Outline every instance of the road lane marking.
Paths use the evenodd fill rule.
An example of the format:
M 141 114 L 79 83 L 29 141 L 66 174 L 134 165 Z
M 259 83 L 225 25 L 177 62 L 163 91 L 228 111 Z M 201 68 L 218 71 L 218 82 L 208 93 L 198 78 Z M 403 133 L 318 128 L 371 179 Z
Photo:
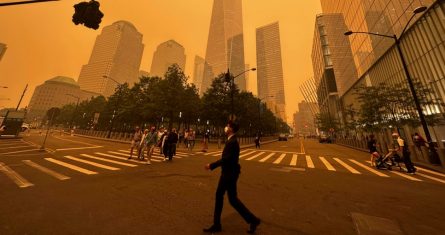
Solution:
M 211 156 L 216 157 L 221 155 L 221 153 L 218 153 L 210 155 Z
M 121 162 L 108 159 L 97 157 L 90 155 L 86 154 L 82 154 L 80 155 L 88 158 L 89 158 L 103 161 L 115 164 L 131 167 L 137 167 L 137 165 Z
M 87 160 L 81 159 L 75 157 L 69 156 L 64 156 L 65 158 L 76 161 L 87 164 L 100 168 L 107 169 L 107 170 L 111 170 L 116 171 L 121 169 L 119 168 L 113 167 L 105 165 L 98 163 L 92 162 Z
M 0 162 L 0 171 L 2 172 L 12 180 L 18 187 L 23 188 L 29 187 L 35 185 L 28 181 L 19 174 L 6 165 L 4 163 Z
M 74 165 L 61 161 L 51 158 L 45 158 L 45 160 L 68 168 L 82 173 L 85 174 L 89 175 L 98 174 L 97 172 L 91 171 Z
M 249 152 L 239 156 L 239 158 L 242 158 L 247 156 L 256 152 L 257 151 L 253 151 Z
M 281 154 L 279 158 L 274 161 L 273 164 L 280 164 L 282 160 L 283 160 L 286 155 L 287 154 Z
M 2 153 L 0 153 L 0 155 L 5 155 L 10 154 L 21 153 L 35 151 L 40 149 L 36 148 L 34 149 L 25 150 L 17 151 Z
M 353 159 L 350 159 L 348 160 L 359 166 L 379 176 L 384 177 L 389 177 L 389 176 L 378 171 L 363 164 Z
M 296 166 L 297 165 L 298 155 L 294 154 L 292 157 L 290 164 L 290 166 Z
M 144 162 L 132 159 L 129 159 L 125 157 L 121 157 L 109 154 L 97 152 L 94 153 L 97 155 L 99 155 L 108 157 L 112 158 L 117 159 L 128 161 L 140 164 L 147 164 Z M 160 162 L 160 160 L 154 159 L 150 160 L 156 162 Z
M 258 162 L 265 162 L 266 161 L 274 155 L 275 155 L 275 153 L 271 153 L 265 157 Z
M 81 147 L 71 148 L 55 149 L 55 151 L 66 151 L 73 150 L 77 150 L 90 149 L 101 148 L 104 146 L 93 146 L 91 147 Z
M 417 171 L 422 171 L 432 174 L 443 177 L 445 177 L 445 174 L 440 173 L 433 171 L 423 168 L 419 167 L 415 167 L 419 170 Z
M 300 143 L 301 147 L 300 150 L 303 155 L 305 152 L 303 141 L 303 139 L 300 139 Z
M 8 147 L 4 147 L 0 146 L 0 147 L 2 150 L 5 149 L 12 149 L 27 148 L 35 148 L 32 146 L 24 145 L 22 146 Z
M 246 159 L 248 161 L 252 160 L 264 154 L 265 154 L 265 152 L 261 152 L 253 156 Z
M 336 169 L 323 157 L 319 157 L 319 158 L 323 163 L 329 171 L 336 171 Z
M 435 181 L 442 183 L 444 183 L 445 185 L 445 180 L 440 179 L 427 175 L 426 175 L 422 173 L 417 172 L 416 175 L 418 175 L 432 180 Z
M 308 155 L 306 155 L 306 160 L 308 168 L 315 168 L 312 160 L 310 156 Z
M 350 166 L 341 160 L 337 158 L 332 158 L 336 161 L 352 173 L 355 174 L 362 174 L 354 168 Z
M 0 144 L 0 148 L 2 148 L 6 146 L 16 146 L 20 145 L 24 146 L 28 146 L 30 145 L 26 145 L 20 142 L 16 142 L 18 143 L 12 143 L 4 144 Z
M 214 154 L 219 153 L 219 154 L 223 152 L 221 151 L 216 151 L 212 152 L 204 153 L 204 155 L 207 155 L 205 156 L 210 155 Z
M 63 138 L 55 137 L 57 136 L 51 136 L 54 138 L 65 141 L 69 141 L 70 142 L 84 144 L 90 146 L 98 146 L 96 145 L 80 141 L 71 140 Z
M 47 168 L 36 163 L 30 160 L 22 160 L 25 164 L 38 170 L 56 178 L 56 179 L 63 180 L 67 180 L 71 178 L 69 177 L 64 175 Z

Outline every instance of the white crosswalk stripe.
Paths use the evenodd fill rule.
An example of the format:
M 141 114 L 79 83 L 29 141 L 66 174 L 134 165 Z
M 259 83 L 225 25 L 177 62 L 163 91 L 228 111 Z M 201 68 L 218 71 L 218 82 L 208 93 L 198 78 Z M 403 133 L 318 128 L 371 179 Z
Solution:
M 255 151 L 251 151 L 249 152 L 248 152 L 244 154 L 239 156 L 239 158 L 242 158 L 254 153 L 255 153 Z
M 291 166 L 296 166 L 297 165 L 298 155 L 294 154 L 292 157 L 292 159 L 290 165 Z
M 329 171 L 336 171 L 336 169 L 323 157 L 319 157 L 319 158 L 323 163 Z
M 306 155 L 306 160 L 308 169 L 309 168 L 315 168 L 315 167 L 311 158 L 309 155 Z
M 350 166 L 341 160 L 337 158 L 332 158 L 336 161 L 352 173 L 355 174 L 362 174 L 354 168 Z
M 264 154 L 265 154 L 265 152 L 261 152 L 253 156 L 246 159 L 248 161 L 252 160 Z
M 420 181 L 418 182 L 422 181 L 422 180 L 406 174 L 404 173 L 399 172 L 395 171 L 389 171 L 393 174 L 395 174 L 404 178 L 414 181 Z
M 63 166 L 72 170 L 78 171 L 78 172 L 89 175 L 98 174 L 97 172 L 88 170 L 71 164 L 61 161 L 51 158 L 45 158 L 45 160 L 46 160 L 53 163 L 58 164 L 58 165 Z
M 24 178 L 19 174 L 13 170 L 8 166 L 1 162 L 0 163 L 0 172 L 2 172 L 14 182 L 18 187 L 23 188 L 29 187 L 34 185 Z
M 275 153 L 271 153 L 265 157 L 258 162 L 264 162 L 271 158 L 274 154 L 275 156 Z
M 418 171 L 422 171 L 425 172 L 438 176 L 445 177 L 445 174 L 440 173 L 433 171 L 420 167 L 416 167 Z
M 216 151 L 212 152 L 205 153 L 203 154 L 207 156 L 210 155 L 217 154 L 218 153 L 219 154 L 223 152 L 221 151 Z
M 110 170 L 117 171 L 115 170 L 120 170 L 120 168 L 113 167 L 109 166 L 94 162 L 85 160 L 70 156 L 64 156 L 65 158 L 79 162 L 91 165 L 96 167 L 105 169 Z
M 128 161 L 140 164 L 144 164 L 144 162 L 139 161 L 132 159 L 128 160 L 128 158 L 124 157 L 117 156 L 110 154 L 98 152 L 95 152 L 96 155 L 98 155 L 112 158 L 117 159 Z
M 112 151 L 108 151 L 108 153 L 116 154 L 117 155 L 129 157 L 129 154 L 125 154 L 118 152 Z M 133 155 L 133 157 L 137 157 L 137 153 L 136 155 Z
M 285 158 L 286 154 L 281 154 L 279 158 L 274 161 L 273 164 L 280 164 L 283 159 Z
M 121 162 L 112 160 L 99 157 L 97 157 L 87 154 L 80 154 L 81 156 L 86 157 L 92 159 L 94 159 L 107 162 L 115 164 L 120 165 L 131 167 L 136 167 L 137 165 Z
M 348 160 L 359 166 L 379 176 L 384 177 L 389 177 L 389 176 L 376 170 L 365 165 L 353 159 L 350 159 Z
M 434 177 L 421 173 L 417 172 L 419 173 L 415 173 L 418 175 L 422 177 L 427 178 L 431 180 L 436 181 L 442 183 L 444 183 L 445 185 L 445 180 L 444 180 Z
M 69 177 L 54 171 L 50 169 L 40 165 L 30 160 L 22 160 L 25 164 L 38 170 L 56 178 L 60 180 L 67 180 L 71 178 Z

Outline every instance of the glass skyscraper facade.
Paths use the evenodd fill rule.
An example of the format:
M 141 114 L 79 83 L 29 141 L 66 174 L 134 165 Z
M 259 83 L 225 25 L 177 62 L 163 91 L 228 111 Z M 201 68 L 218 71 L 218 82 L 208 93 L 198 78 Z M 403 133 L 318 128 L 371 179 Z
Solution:
M 346 1 L 342 0 L 321 0 L 322 9 L 324 14 L 339 13 L 343 15 L 344 19 L 338 19 L 338 23 L 345 23 L 348 29 L 352 31 L 371 32 L 390 35 L 399 35 L 411 16 L 414 9 L 420 6 L 430 6 L 434 0 L 350 0 Z M 351 64 L 342 69 L 341 73 L 352 73 L 348 70 L 356 69 L 358 75 L 354 80 L 351 85 L 361 76 L 392 46 L 393 42 L 387 38 L 373 36 L 365 34 L 355 34 L 348 37 L 338 37 L 346 44 L 349 40 L 354 58 L 355 66 Z M 343 63 L 347 63 L 347 57 Z
M 266 102 L 267 106 L 275 115 L 285 121 L 287 121 L 286 117 L 285 104 L 284 79 L 283 72 L 281 48 L 279 24 L 280 23 L 276 22 L 256 29 L 256 42 L 257 64 L 257 77 L 258 97 Z
M 242 73 L 245 67 L 244 50 L 243 19 L 242 21 L 242 0 L 214 0 L 207 45 L 206 56 L 205 55 L 206 64 L 204 74 L 204 78 L 200 90 L 203 94 L 210 86 L 214 78 L 230 69 L 230 72 L 234 75 Z M 246 83 L 244 75 L 241 75 L 234 80 L 240 90 L 246 90 Z
M 445 1 L 441 0 L 436 1 L 430 0 L 388 0 L 384 1 L 370 0 L 354 0 L 350 1 L 332 0 L 321 0 L 323 11 L 341 13 L 349 30 L 361 32 L 370 32 L 400 37 L 400 44 L 402 53 L 406 60 L 410 77 L 414 80 L 420 82 L 416 86 L 423 86 L 431 91 L 427 94 L 422 94 L 420 98 L 426 101 L 439 100 L 445 103 Z M 359 105 L 357 101 L 354 88 L 377 86 L 383 83 L 392 86 L 400 86 L 409 87 L 401 60 L 393 39 L 365 34 L 354 34 L 348 37 L 344 36 L 342 40 L 350 41 L 355 63 L 342 70 L 344 74 L 349 69 L 357 68 L 358 76 L 349 78 L 355 81 L 340 98 L 344 107 L 351 105 L 358 109 Z M 428 126 L 434 142 L 436 140 L 443 149 L 445 141 L 445 125 L 436 123 L 433 127 L 429 122 Z M 434 114 L 444 120 L 445 108 L 440 105 L 430 105 L 426 104 L 421 106 L 423 112 L 427 117 Z M 423 5 L 429 8 L 425 12 L 416 15 L 403 35 L 400 35 L 411 17 L 415 8 Z M 418 118 L 417 110 L 413 107 L 400 107 L 399 112 L 407 113 L 412 117 Z M 412 134 L 416 130 L 422 134 L 422 127 L 415 130 L 408 128 L 404 130 Z
M 104 27 L 100 35 L 98 35 L 90 58 L 88 64 L 83 66 L 80 73 L 78 82 L 81 89 L 100 94 L 106 97 L 110 96 L 114 93 L 117 86 L 116 82 L 110 80 L 113 79 L 120 83 L 129 83 L 131 87 L 136 81 L 137 83 L 144 46 L 142 42 L 142 34 L 138 32 L 134 25 L 126 21 L 117 21 L 111 25 Z

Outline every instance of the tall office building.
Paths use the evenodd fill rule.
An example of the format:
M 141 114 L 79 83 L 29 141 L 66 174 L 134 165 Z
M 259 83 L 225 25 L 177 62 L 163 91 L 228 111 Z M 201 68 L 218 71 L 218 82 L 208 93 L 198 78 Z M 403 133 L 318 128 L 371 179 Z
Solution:
M 101 94 L 107 97 L 113 94 L 118 84 L 115 81 L 122 83 L 128 82 L 130 86 L 139 81 L 138 77 L 144 46 L 142 39 L 143 35 L 136 29 L 134 25 L 126 21 L 117 21 L 111 25 L 104 27 L 100 35 L 98 35 L 90 58 L 88 63 L 82 67 L 78 81 L 81 89 Z
M 343 14 L 334 13 L 332 14 L 323 14 L 317 15 L 314 32 L 312 54 L 312 58 L 314 77 L 318 91 L 318 101 L 321 105 L 325 102 L 329 95 L 343 95 L 354 83 L 358 79 L 355 66 L 351 66 L 354 62 L 349 41 L 343 41 L 344 32 L 348 30 L 343 19 Z
M 180 44 L 173 40 L 169 40 L 160 44 L 157 48 L 153 55 L 153 59 L 152 61 L 150 75 L 153 76 L 164 77 L 164 76 L 168 69 L 171 65 L 176 64 L 184 71 L 185 67 L 186 59 L 185 51 L 184 47 Z
M 280 39 L 279 22 L 273 23 L 256 29 L 256 41 L 257 63 L 257 77 L 258 97 L 264 101 L 269 109 L 278 117 L 279 117 L 286 122 L 285 101 L 284 82 Z
M 233 76 L 242 73 L 245 67 L 244 50 L 244 43 L 242 13 L 242 0 L 214 0 L 209 32 L 208 41 L 205 59 L 206 63 L 202 85 L 200 90 L 204 92 L 209 88 L 214 78 L 222 73 L 226 73 L 229 68 Z M 236 78 L 235 82 L 240 90 L 245 90 L 246 84 L 244 74 Z
M 37 121 L 41 120 L 45 117 L 46 113 L 50 108 L 55 107 L 61 108 L 65 105 L 72 103 L 74 104 L 78 102 L 76 97 L 78 97 L 80 102 L 86 100 L 90 99 L 95 96 L 98 96 L 98 94 L 82 90 L 80 88 L 76 81 L 72 78 L 62 76 L 58 76 L 44 82 L 43 84 L 37 86 L 35 89 L 29 104 L 28 109 L 27 119 L 30 121 Z
M 372 32 L 390 35 L 399 35 L 408 21 L 414 9 L 420 6 L 429 6 L 436 0 L 385 0 L 381 1 L 369 0 L 352 0 L 348 1 L 340 0 L 321 0 L 322 9 L 324 14 L 337 13 L 342 14 L 344 19 L 338 19 L 339 22 L 344 21 L 348 29 L 352 31 Z M 349 37 L 341 37 L 345 44 L 350 42 L 355 63 L 359 77 L 365 73 L 389 48 L 394 42 L 389 38 L 380 37 L 363 34 L 355 34 Z M 342 69 L 346 70 L 354 64 L 352 64 Z M 343 70 L 339 73 L 345 73 Z
M 313 110 L 318 108 L 318 107 L 316 103 L 311 103 L 304 101 L 303 101 L 298 104 L 298 111 L 293 115 L 294 121 L 293 119 L 294 127 L 294 132 L 301 135 L 306 136 L 316 135 L 316 128 L 315 124 L 316 120 L 315 119 L 315 114 Z
M 7 48 L 6 44 L 2 43 L 0 43 L 0 62 L 5 53 Z
M 198 92 L 200 96 L 204 93 L 201 89 L 202 82 L 203 80 L 205 63 L 205 59 L 199 56 L 195 56 L 194 65 L 193 79 L 192 83 L 198 88 Z

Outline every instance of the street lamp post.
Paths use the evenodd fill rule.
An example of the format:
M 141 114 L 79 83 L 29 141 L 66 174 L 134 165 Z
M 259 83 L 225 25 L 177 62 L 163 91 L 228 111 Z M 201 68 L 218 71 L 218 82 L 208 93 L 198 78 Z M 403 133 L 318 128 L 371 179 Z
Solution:
M 229 69 L 228 69 L 226 74 L 225 75 L 225 81 L 230 84 L 231 100 L 231 119 L 233 118 L 234 110 L 234 97 L 233 99 L 234 93 L 234 82 L 235 78 L 236 78 L 242 75 L 247 72 L 251 71 L 255 71 L 258 69 L 254 68 L 252 68 L 247 70 L 246 70 L 240 73 L 235 76 L 232 76 Z
M 73 125 L 74 117 L 77 112 L 78 106 L 80 101 L 80 97 L 70 94 L 65 94 L 68 96 L 70 96 L 74 98 L 77 98 L 77 101 L 74 112 L 73 113 L 70 123 L 70 129 L 74 128 L 73 127 Z
M 423 12 L 427 9 L 424 5 L 416 8 L 413 12 L 414 13 L 411 17 L 402 31 L 399 37 L 395 35 L 389 36 L 391 35 L 384 35 L 376 33 L 368 32 L 358 32 L 348 31 L 343 34 L 347 36 L 354 34 L 367 34 L 371 35 L 384 37 L 388 38 L 392 38 L 395 42 L 396 48 L 401 60 L 404 72 L 408 82 L 410 91 L 413 97 L 415 105 L 421 124 L 426 136 L 429 148 L 429 159 L 432 164 L 440 164 L 440 160 L 438 156 L 437 150 L 436 150 L 434 145 L 432 139 L 426 120 L 415 89 L 414 84 L 410 75 L 406 61 L 401 49 L 400 44 L 400 39 L 403 35 L 407 28 L 410 22 L 416 14 Z
M 121 98 L 121 97 L 120 93 L 117 97 L 117 100 L 115 110 L 113 111 L 113 115 L 111 120 L 110 121 L 110 126 L 108 131 L 107 138 L 110 138 L 114 122 L 115 117 L 117 113 L 117 108 L 118 110 Z M 109 79 L 117 84 L 119 89 L 123 85 L 114 79 L 106 75 L 104 75 L 103 78 L 105 78 Z

